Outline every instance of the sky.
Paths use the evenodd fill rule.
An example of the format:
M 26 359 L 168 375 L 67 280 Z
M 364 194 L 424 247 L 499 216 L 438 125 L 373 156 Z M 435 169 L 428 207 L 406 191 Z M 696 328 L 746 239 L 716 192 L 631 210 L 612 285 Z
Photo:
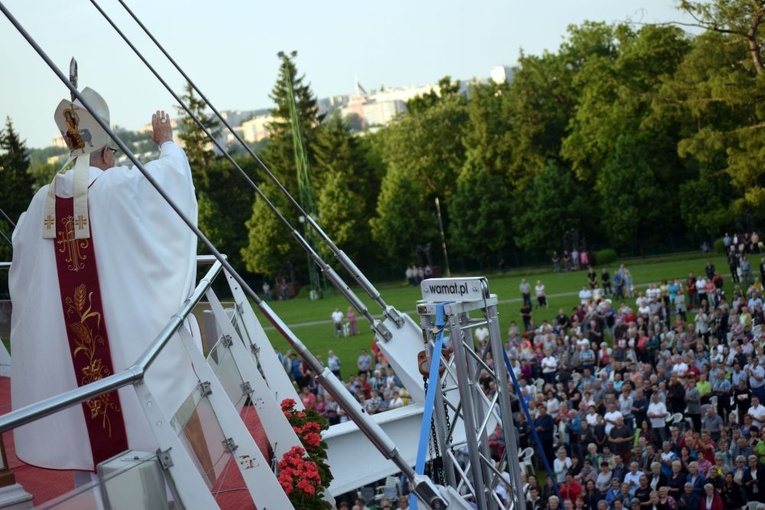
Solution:
M 278 51 L 298 51 L 296 64 L 319 98 L 353 93 L 356 79 L 367 89 L 431 84 L 448 75 L 455 79 L 487 78 L 493 66 L 515 64 L 521 49 L 526 55 L 556 50 L 564 39 L 567 26 L 588 20 L 613 22 L 630 20 L 645 23 L 689 20 L 676 8 L 678 0 L 476 0 L 470 3 L 453 0 L 365 1 L 330 0 L 326 2 L 218 0 L 212 3 L 195 0 L 124 1 L 218 110 L 271 108 L 269 93 L 278 77 Z M 93 6 L 97 3 L 114 21 L 175 92 L 181 96 L 184 80 L 128 15 L 117 0 L 0 0 L 0 2 L 67 76 L 70 57 L 75 56 L 79 62 L 80 89 L 89 86 L 100 92 L 110 106 L 112 125 L 135 129 L 149 122 L 152 111 L 163 109 L 176 113 L 173 98 Z M 52 115 L 59 101 L 70 96 L 67 89 L 5 15 L 0 14 L 0 121 L 9 116 L 28 147 L 47 147 L 57 134 Z

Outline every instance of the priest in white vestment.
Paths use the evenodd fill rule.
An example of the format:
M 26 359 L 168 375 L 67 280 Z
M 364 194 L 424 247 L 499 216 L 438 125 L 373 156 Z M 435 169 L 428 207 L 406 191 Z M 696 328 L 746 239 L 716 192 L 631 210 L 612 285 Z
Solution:
M 108 139 L 89 133 L 90 141 L 104 139 L 106 143 L 83 149 L 80 156 L 86 200 L 86 219 L 79 223 L 90 227 L 89 238 L 73 238 L 70 242 L 44 237 L 43 230 L 49 227 L 47 205 L 74 197 L 74 215 L 77 219 L 77 196 L 81 196 L 74 170 L 56 176 L 51 184 L 38 191 L 13 233 L 13 258 L 9 281 L 13 309 L 11 336 L 12 358 L 12 403 L 14 410 L 118 372 L 133 364 L 181 307 L 194 288 L 196 272 L 196 237 L 136 167 L 115 166 L 115 151 Z M 101 411 L 96 406 L 78 405 L 14 430 L 17 456 L 28 464 L 51 469 L 94 471 L 99 460 L 86 422 L 89 408 L 94 415 Z M 173 142 L 169 116 L 159 111 L 152 116 L 152 138 L 161 149 L 160 157 L 144 166 L 186 216 L 196 221 L 197 206 L 190 168 L 183 150 Z M 187 321 L 146 373 L 146 383 L 167 418 L 171 418 L 198 382 L 179 335 L 198 335 L 198 328 Z M 77 247 L 93 249 L 102 308 L 86 308 L 95 299 L 90 290 L 66 297 L 61 279 L 62 261 L 56 257 L 67 256 L 66 264 L 82 256 Z M 80 370 L 76 365 L 83 343 L 71 334 L 73 310 L 97 326 L 106 325 L 111 362 L 109 370 L 93 363 Z M 123 432 L 131 449 L 154 452 L 158 446 L 132 387 L 119 390 L 117 413 L 124 420 Z M 75 124 L 90 114 L 76 102 L 66 104 L 67 121 L 75 126 L 62 135 L 75 138 L 84 131 Z M 109 122 L 108 106 L 93 90 L 82 91 L 88 104 L 95 105 L 100 117 Z M 112 431 L 120 417 L 108 423 L 104 413 L 103 425 Z M 94 335 L 96 346 L 102 337 Z

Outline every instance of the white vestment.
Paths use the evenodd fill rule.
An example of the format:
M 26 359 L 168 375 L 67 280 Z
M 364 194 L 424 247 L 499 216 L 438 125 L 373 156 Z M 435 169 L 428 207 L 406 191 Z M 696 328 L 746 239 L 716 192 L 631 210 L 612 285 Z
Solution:
M 133 364 L 177 312 L 195 287 L 196 267 L 196 237 L 137 168 L 115 167 L 105 171 L 90 167 L 88 204 L 103 306 L 114 371 L 118 372 Z M 13 258 L 9 281 L 13 309 L 11 332 L 12 358 L 12 406 L 17 409 L 77 387 L 62 307 L 54 248 L 56 240 L 42 238 L 44 206 L 48 185 L 35 195 L 27 211 L 21 216 L 13 235 Z M 25 463 L 52 469 L 95 470 L 82 405 L 74 406 L 15 430 L 16 454 Z M 169 419 L 198 383 L 180 338 L 177 333 L 146 373 L 146 384 Z M 166 142 L 158 159 L 144 166 L 186 215 L 196 222 L 197 207 L 189 164 L 183 151 L 172 142 Z M 157 444 L 132 387 L 125 387 L 119 393 L 130 448 L 155 452 Z M 71 197 L 73 171 L 55 178 L 57 197 Z M 179 334 L 199 336 L 196 322 L 186 321 Z

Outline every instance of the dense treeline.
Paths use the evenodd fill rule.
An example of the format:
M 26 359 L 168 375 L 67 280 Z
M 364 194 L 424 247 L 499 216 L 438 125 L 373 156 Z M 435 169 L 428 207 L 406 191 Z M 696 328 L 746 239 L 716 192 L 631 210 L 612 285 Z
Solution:
M 512 253 L 543 255 L 563 248 L 564 233 L 574 229 L 591 247 L 660 246 L 670 237 L 689 236 L 709 240 L 727 230 L 755 228 L 765 220 L 765 71 L 762 63 L 763 41 L 757 30 L 765 18 L 765 3 L 761 0 L 716 0 L 701 3 L 682 0 L 681 5 L 705 29 L 693 37 L 677 26 L 587 23 L 572 27 L 556 52 L 520 56 L 509 84 L 472 83 L 466 95 L 447 77 L 440 81 L 440 91 L 409 101 L 408 112 L 380 131 L 357 133 L 338 115 L 319 116 L 314 95 L 302 76 L 293 83 L 313 182 L 319 222 L 330 237 L 364 270 L 376 276 L 391 268 L 397 276 L 414 261 L 417 247 L 430 243 L 436 264 L 442 261 L 435 199 L 439 198 L 450 258 L 473 262 L 473 266 L 492 267 Z M 306 255 L 289 232 L 224 159 L 197 154 L 196 185 L 200 200 L 200 226 L 240 268 L 259 275 L 305 278 Z M 276 105 L 269 143 L 259 155 L 293 197 L 300 197 L 287 104 L 284 65 L 271 95 Z M 297 231 L 304 233 L 299 214 L 250 158 L 243 158 L 240 164 Z M 194 153 L 212 149 L 195 140 Z M 291 58 L 290 75 L 300 76 Z M 194 104 L 203 115 L 204 104 Z M 315 247 L 326 258 L 326 249 Z
M 756 32 L 765 15 L 762 0 L 718 0 L 712 3 L 683 2 L 683 6 L 706 30 L 693 37 L 677 26 L 588 23 L 571 27 L 558 51 L 536 56 L 521 55 L 510 84 L 472 83 L 466 96 L 447 77 L 440 82 L 440 92 L 409 101 L 409 111 L 384 130 L 357 136 L 338 118 L 309 120 L 316 159 L 312 166 L 319 195 L 323 197 L 319 207 L 320 222 L 346 246 L 362 267 L 401 267 L 414 260 L 416 246 L 430 243 L 437 263 L 441 257 L 435 199 L 441 199 L 447 240 L 451 256 L 490 268 L 512 253 L 544 254 L 563 249 L 564 233 L 573 229 L 592 246 L 618 249 L 635 244 L 645 247 L 666 245 L 668 237 L 692 236 L 707 241 L 727 230 L 756 228 L 765 218 L 763 182 L 765 174 L 765 77 L 761 63 L 762 41 Z M 261 259 L 274 252 L 274 240 L 262 242 L 251 232 L 247 251 Z M 294 172 L 284 159 L 275 167 L 286 183 Z M 285 261 L 275 256 L 273 266 L 250 267 L 261 272 L 277 272 Z M 311 105 L 311 92 L 306 90 L 302 102 Z

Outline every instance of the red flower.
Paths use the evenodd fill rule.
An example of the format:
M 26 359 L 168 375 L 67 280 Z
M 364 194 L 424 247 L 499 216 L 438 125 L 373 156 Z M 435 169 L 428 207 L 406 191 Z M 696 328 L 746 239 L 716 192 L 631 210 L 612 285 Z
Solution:
M 281 404 L 282 411 L 302 444 L 302 446 L 295 446 L 285 453 L 277 466 L 279 474 L 278 479 L 295 508 L 308 509 L 328 508 L 322 498 L 325 484 L 329 484 L 333 480 L 326 461 L 326 447 L 321 438 L 321 432 L 327 429 L 328 425 L 324 419 L 313 410 L 299 411 L 295 409 L 296 402 L 291 399 L 285 399 Z
M 307 422 L 303 427 L 303 431 L 306 432 L 318 432 L 322 429 L 321 428 L 319 424 L 315 422 Z
M 321 437 L 320 435 L 315 433 L 310 433 L 312 434 L 306 434 L 303 438 L 304 442 L 309 446 L 314 448 L 319 446 L 321 442 Z

